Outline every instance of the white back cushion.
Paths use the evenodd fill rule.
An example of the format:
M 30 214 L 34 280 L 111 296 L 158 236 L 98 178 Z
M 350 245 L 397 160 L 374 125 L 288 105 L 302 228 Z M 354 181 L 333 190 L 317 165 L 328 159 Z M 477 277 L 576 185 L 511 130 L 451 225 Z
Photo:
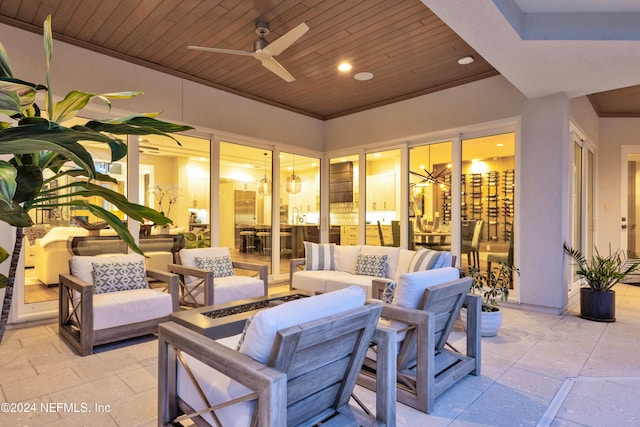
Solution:
M 104 263 L 127 262 L 135 262 L 144 261 L 144 256 L 133 253 L 131 254 L 107 254 L 92 256 L 81 256 L 75 255 L 71 257 L 70 264 L 70 271 L 72 275 L 88 283 L 93 284 L 93 277 L 92 273 L 93 269 L 92 263 Z
M 409 266 L 414 255 L 417 252 L 413 250 L 401 249 L 399 253 L 398 260 L 398 265 L 396 269 L 396 272 L 392 279 L 397 282 L 399 279 L 400 274 L 409 272 Z
M 397 284 L 393 300 L 393 304 L 408 308 L 417 308 L 426 288 L 436 285 L 456 280 L 460 278 L 460 273 L 458 269 L 453 267 L 445 267 L 436 269 L 409 273 L 404 273 L 400 275 L 400 279 Z
M 357 255 L 360 253 L 362 246 L 348 246 L 336 245 L 335 252 L 335 266 L 337 271 L 347 272 L 353 274 L 355 273 L 356 261 Z
M 78 227 L 54 227 L 43 237 L 42 237 L 40 241 L 41 247 L 45 247 L 51 243 L 58 241 L 67 241 L 70 237 L 83 236 L 88 236 L 89 234 L 88 230 Z
M 179 252 L 181 263 L 185 266 L 197 268 L 195 257 L 211 257 L 209 258 L 230 256 L 229 248 L 225 247 L 213 247 L 211 248 L 204 248 L 182 249 Z M 184 281 L 188 284 L 198 279 L 196 276 L 185 276 Z
M 214 247 L 212 248 L 204 248 L 182 249 L 179 252 L 180 258 L 182 265 L 190 267 L 196 267 L 195 257 L 215 257 L 230 256 L 229 248 L 225 247 Z
M 394 293 L 392 304 L 408 308 L 417 308 L 424 293 L 427 288 L 433 286 L 459 279 L 460 275 L 459 270 L 453 267 L 446 267 L 432 270 L 401 274 Z M 408 325 L 402 322 L 391 320 L 389 326 L 399 331 L 397 337 L 397 341 L 400 342 L 406 337 L 406 331 L 403 331 Z

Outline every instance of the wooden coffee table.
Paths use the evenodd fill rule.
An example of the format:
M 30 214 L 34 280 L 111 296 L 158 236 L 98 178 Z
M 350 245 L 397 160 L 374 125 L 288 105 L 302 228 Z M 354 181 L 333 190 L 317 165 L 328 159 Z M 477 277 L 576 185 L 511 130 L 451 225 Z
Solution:
M 170 315 L 170 320 L 210 338 L 217 339 L 235 335 L 241 333 L 247 318 L 253 316 L 259 311 L 270 307 L 278 303 L 290 301 L 310 296 L 314 293 L 301 290 L 294 290 L 266 297 L 260 297 L 235 301 L 231 303 L 207 306 L 175 312 Z

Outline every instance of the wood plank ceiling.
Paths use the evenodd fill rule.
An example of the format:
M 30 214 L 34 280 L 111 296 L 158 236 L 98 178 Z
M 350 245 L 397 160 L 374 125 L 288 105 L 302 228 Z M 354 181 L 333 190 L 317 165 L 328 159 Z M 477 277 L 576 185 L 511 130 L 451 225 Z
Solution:
M 59 40 L 263 102 L 325 120 L 425 94 L 498 74 L 490 65 L 418 0 L 255 0 L 251 1 L 219 0 L 149 0 L 141 1 L 119 0 L 1 0 L 0 5 L 0 22 L 40 33 L 44 19 L 51 13 L 54 40 Z M 273 41 L 302 22 L 306 22 L 310 30 L 276 58 L 297 80 L 288 84 L 251 57 L 189 50 L 185 46 L 194 45 L 251 51 L 256 38 L 255 25 L 257 20 L 267 21 L 271 26 L 267 41 Z M 341 61 L 351 62 L 354 68 L 346 74 L 336 70 Z M 374 73 L 373 80 L 359 81 L 352 77 L 359 72 Z M 476 59 L 471 65 L 458 65 L 457 59 L 468 54 Z
M 266 103 L 325 120 L 380 106 L 496 75 L 497 71 L 437 17 L 419 0 L 184 0 L 0 0 L 0 22 L 39 33 L 46 15 L 53 15 L 54 39 L 62 41 Z M 288 84 L 250 57 L 188 50 L 185 46 L 194 45 L 251 51 L 256 38 L 255 25 L 258 20 L 269 22 L 271 31 L 266 40 L 273 41 L 302 22 L 306 22 L 311 30 L 276 58 L 297 80 Z M 640 117 L 640 86 L 589 95 L 590 101 L 601 117 Z M 337 72 L 337 65 L 343 61 L 352 62 L 353 70 L 347 73 Z M 373 80 L 359 81 L 352 77 L 359 72 L 374 73 Z M 476 59 L 471 65 L 458 65 L 457 59 L 468 54 Z

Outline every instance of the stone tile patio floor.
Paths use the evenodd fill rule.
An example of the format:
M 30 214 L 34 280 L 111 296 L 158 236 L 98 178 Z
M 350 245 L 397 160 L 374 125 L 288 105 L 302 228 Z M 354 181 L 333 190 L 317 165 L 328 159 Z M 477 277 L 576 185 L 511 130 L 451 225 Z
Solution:
M 617 322 L 601 323 L 583 320 L 577 316 L 577 308 L 562 316 L 504 307 L 504 325 L 498 337 L 482 339 L 482 375 L 466 377 L 437 400 L 434 413 L 427 415 L 400 404 L 397 408 L 397 426 L 634 426 L 640 424 L 640 287 L 617 285 Z M 8 330 L 0 347 L 0 403 L 26 403 L 36 411 L 16 413 L 0 410 L 0 426 L 152 426 L 156 425 L 157 340 L 152 336 L 113 346 L 104 346 L 91 356 L 79 357 L 58 337 L 56 323 L 17 327 Z M 373 406 L 374 395 L 358 387 L 357 394 L 369 406 Z M 462 334 L 457 330 L 451 340 L 454 345 L 463 346 Z

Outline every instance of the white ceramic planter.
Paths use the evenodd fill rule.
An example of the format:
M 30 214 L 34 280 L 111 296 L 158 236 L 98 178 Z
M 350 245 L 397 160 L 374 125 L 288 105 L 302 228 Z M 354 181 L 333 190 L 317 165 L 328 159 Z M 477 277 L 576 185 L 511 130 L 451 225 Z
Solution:
M 502 324 L 502 312 L 503 311 L 499 310 L 494 312 L 486 312 L 482 311 L 480 321 L 481 337 L 492 337 L 497 335 L 500 328 Z M 460 312 L 460 319 L 466 331 L 467 319 L 467 313 L 465 308 L 462 308 Z
M 502 324 L 502 310 L 491 312 L 481 312 L 481 336 L 486 337 L 492 337 L 497 335 L 500 328 Z

